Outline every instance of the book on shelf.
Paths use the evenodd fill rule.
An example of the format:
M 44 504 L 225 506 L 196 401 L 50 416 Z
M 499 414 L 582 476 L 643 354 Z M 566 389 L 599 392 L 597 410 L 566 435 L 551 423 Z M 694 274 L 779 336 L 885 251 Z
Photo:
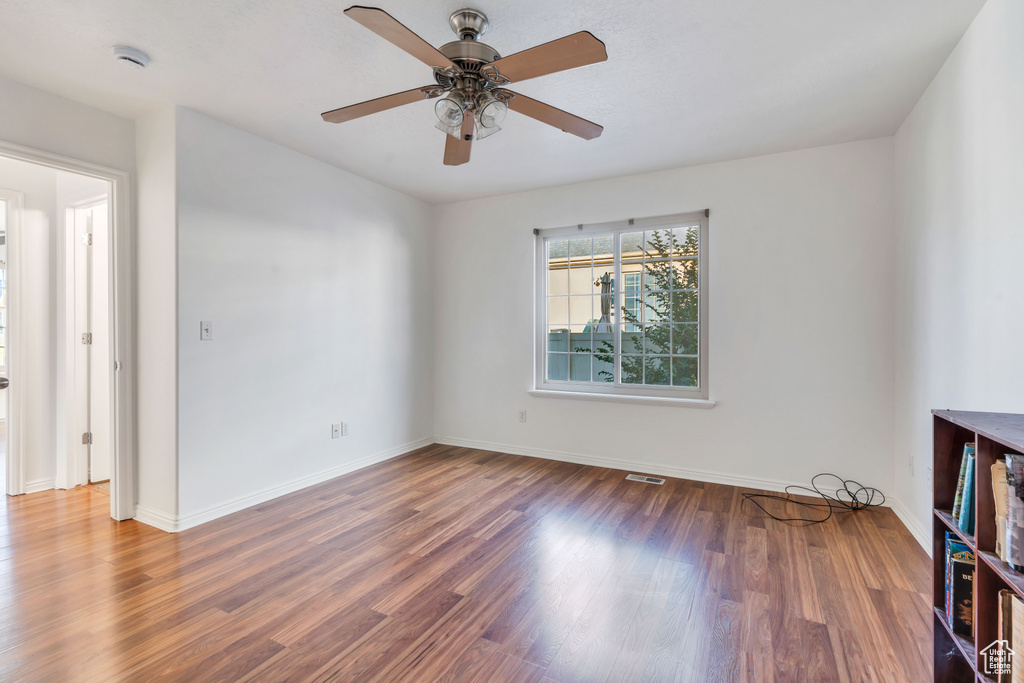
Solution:
M 1024 644 L 1024 601 L 1014 594 L 1011 597 L 1011 635 L 1010 642 L 1019 645 Z M 1016 651 L 1011 664 L 1011 679 L 1012 683 L 1024 683 L 1024 656 L 1016 656 Z M 1011 651 L 1013 647 L 1011 644 Z
M 1012 590 L 1003 589 L 998 592 L 998 641 L 1004 641 L 1007 649 L 1014 653 L 1015 644 L 1013 630 L 1014 621 L 1013 616 L 1013 609 L 1014 601 L 1021 602 Z M 1012 683 L 1012 668 L 1010 672 L 1000 673 L 997 678 L 998 683 Z M 1023 670 L 1020 672 L 1024 675 L 1024 667 L 1019 667 Z
M 975 557 L 968 546 L 951 532 L 947 532 L 945 550 L 945 610 L 947 622 L 953 632 L 967 638 L 973 638 L 973 588 Z
M 1001 559 L 1018 571 L 1024 570 L 1024 456 L 1017 454 L 1007 454 L 1005 458 L 1006 468 L 1006 488 L 1007 508 L 1004 538 L 1004 555 Z
M 957 486 L 951 515 L 955 520 L 959 519 L 961 509 L 967 469 L 968 455 L 974 455 L 974 444 L 968 442 L 965 446 L 961 461 Z
M 999 459 L 991 467 L 991 478 L 993 490 L 996 529 L 995 550 L 996 555 L 1003 561 L 1007 560 L 1005 549 L 1005 545 L 1008 509 L 1008 494 L 1006 476 L 1006 460 Z
M 973 453 L 966 454 L 967 462 L 967 468 L 960 512 L 957 522 L 958 528 L 966 534 L 973 534 L 974 524 L 974 510 L 975 502 L 974 497 L 975 481 L 976 477 L 974 476 L 975 466 L 975 459 Z

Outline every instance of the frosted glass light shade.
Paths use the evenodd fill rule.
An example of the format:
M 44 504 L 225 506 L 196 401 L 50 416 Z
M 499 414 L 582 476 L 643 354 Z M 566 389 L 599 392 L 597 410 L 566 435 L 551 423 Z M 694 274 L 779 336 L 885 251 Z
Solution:
M 489 93 L 483 93 L 477 98 L 478 122 L 484 128 L 499 128 L 507 113 L 507 105 L 503 102 L 496 99 Z
M 464 117 L 464 113 L 465 99 L 459 91 L 453 91 L 447 96 L 437 101 L 435 105 L 435 113 L 440 123 L 447 127 L 461 127 Z

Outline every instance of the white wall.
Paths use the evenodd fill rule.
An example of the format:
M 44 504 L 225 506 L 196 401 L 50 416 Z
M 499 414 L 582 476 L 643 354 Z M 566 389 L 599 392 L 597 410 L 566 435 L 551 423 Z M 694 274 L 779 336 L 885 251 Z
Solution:
M 574 185 L 437 207 L 435 433 L 447 442 L 489 445 L 512 452 L 572 454 L 629 468 L 737 482 L 806 483 L 816 472 L 831 471 L 889 491 L 892 481 L 893 406 L 892 301 L 893 150 L 890 138 Z M 529 397 L 533 377 L 534 229 L 699 210 L 710 207 L 710 394 L 719 405 L 709 410 Z M 518 409 L 528 409 L 528 423 L 518 423 Z
M 137 515 L 140 519 L 165 528 L 171 525 L 178 514 L 177 365 L 177 260 L 176 152 L 177 112 L 174 107 L 166 107 L 138 120 L 136 126 L 137 174 L 137 229 L 135 237 L 136 296 L 135 300 L 136 416 L 137 423 L 136 488 Z
M 124 171 L 132 171 L 135 165 L 134 124 L 131 120 L 4 78 L 0 79 L 0 140 Z
M 178 137 L 178 224 L 179 474 L 181 526 L 189 526 L 256 501 L 432 436 L 432 255 L 429 206 L 418 201 L 186 109 L 180 109 Z M 348 421 L 351 434 L 332 441 L 331 423 Z M 214 321 L 214 341 L 199 341 L 202 320 Z
M 1024 412 L 1024 252 L 1024 10 L 1021 0 L 989 0 L 896 136 L 897 323 L 896 332 L 896 491 L 924 531 L 930 528 L 931 408 L 1008 412 Z M 910 472 L 909 459 L 915 458 L 914 475 Z

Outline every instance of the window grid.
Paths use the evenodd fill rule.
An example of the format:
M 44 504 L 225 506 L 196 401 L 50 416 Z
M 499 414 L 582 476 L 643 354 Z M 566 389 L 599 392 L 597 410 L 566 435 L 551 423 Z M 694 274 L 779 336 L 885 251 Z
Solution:
M 606 233 L 596 229 L 583 237 L 568 234 L 546 235 L 540 240 L 545 275 L 543 298 L 549 339 L 544 348 L 539 379 L 559 383 L 621 389 L 651 388 L 706 393 L 705 365 L 702 359 L 703 318 L 702 265 L 706 220 L 666 220 L 659 225 L 620 226 Z M 610 293 L 602 294 L 601 283 L 609 265 L 615 266 Z M 609 238 L 614 242 L 612 264 L 604 253 L 599 262 L 597 243 L 608 244 Z M 552 276 L 561 277 L 563 262 L 567 289 L 551 288 Z M 585 278 L 594 284 L 589 295 L 579 295 Z M 610 322 L 602 307 L 602 297 L 610 297 Z M 623 273 L 624 263 L 632 272 Z M 553 320 L 553 314 L 566 322 Z

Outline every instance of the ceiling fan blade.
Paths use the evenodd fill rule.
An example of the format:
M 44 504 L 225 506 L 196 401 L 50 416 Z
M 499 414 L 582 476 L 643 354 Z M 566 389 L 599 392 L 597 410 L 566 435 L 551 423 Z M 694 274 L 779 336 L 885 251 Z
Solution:
M 324 121 L 334 123 L 341 123 L 403 105 L 417 101 L 431 98 L 429 91 L 438 91 L 437 85 L 432 85 L 401 92 L 333 110 L 323 113 L 322 117 Z
M 532 78 L 607 60 L 607 54 L 604 43 L 588 32 L 582 31 L 514 54 L 497 60 L 486 66 L 496 68 L 499 74 L 513 82 L 517 82 Z
M 515 92 L 513 97 L 506 102 L 509 108 L 539 121 L 580 137 L 589 140 L 600 136 L 603 131 L 603 127 L 587 120 Z
M 446 143 L 444 157 L 444 164 L 453 166 L 463 164 L 469 161 L 472 143 L 472 139 L 474 130 L 474 119 L 471 113 L 467 112 L 464 117 L 461 132 L 461 139 L 456 139 L 450 135 L 446 135 Z
M 345 14 L 359 23 L 431 67 L 448 67 L 459 69 L 456 65 L 435 48 L 384 11 L 378 8 L 359 6 L 352 6 L 344 11 Z

